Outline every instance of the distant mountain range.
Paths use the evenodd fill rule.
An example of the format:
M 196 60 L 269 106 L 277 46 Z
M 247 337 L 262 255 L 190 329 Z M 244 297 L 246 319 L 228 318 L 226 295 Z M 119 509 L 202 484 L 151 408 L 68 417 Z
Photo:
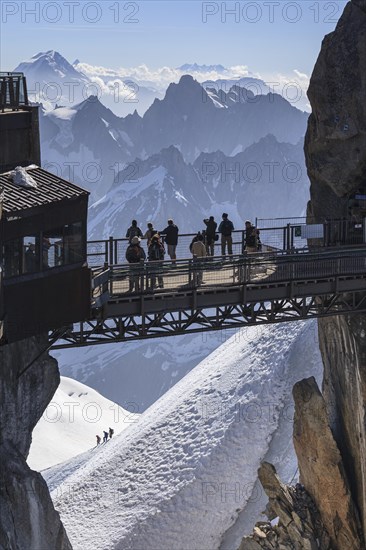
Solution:
M 33 101 L 41 102 L 49 108 L 60 105 L 69 107 L 81 102 L 91 95 L 97 95 L 102 103 L 119 116 L 131 114 L 136 110 L 142 116 L 151 105 L 155 99 L 162 99 L 170 82 L 177 82 L 185 74 L 193 75 L 205 89 L 209 87 L 226 92 L 233 86 L 245 87 L 255 95 L 266 94 L 272 91 L 283 93 L 288 100 L 288 91 L 286 86 L 281 86 L 279 82 L 268 84 L 261 79 L 248 72 L 244 66 L 227 68 L 221 65 L 202 65 L 186 63 L 176 68 L 165 67 L 154 71 L 145 66 L 128 69 L 112 69 L 86 64 L 77 59 L 72 64 L 54 49 L 43 52 L 39 52 L 28 60 L 22 62 L 13 70 L 23 72 L 27 77 L 30 96 Z M 294 106 L 308 109 L 306 95 L 302 92 L 294 98 Z M 291 79 L 291 87 L 296 79 L 295 74 Z
M 173 217 L 182 232 L 193 232 L 203 228 L 203 218 L 212 214 L 220 221 L 223 210 L 228 212 L 237 229 L 243 229 L 243 220 L 270 217 L 299 216 L 304 215 L 309 193 L 309 184 L 303 158 L 302 143 L 295 144 L 279 143 L 273 135 L 269 135 L 231 158 L 219 151 L 212 153 L 202 153 L 192 164 L 186 163 L 180 151 L 173 145 L 143 160 L 137 159 L 118 174 L 112 187 L 104 197 L 92 205 L 89 212 L 89 233 L 92 238 L 107 238 L 111 235 L 121 235 L 125 233 L 131 219 L 136 218 L 144 227 L 147 221 L 153 221 L 155 229 L 163 229 L 169 217 Z
M 162 97 L 158 91 L 142 85 L 131 78 L 122 79 L 117 75 L 110 74 L 93 78 L 78 69 L 78 59 L 71 65 L 58 51 L 51 50 L 34 55 L 30 60 L 21 62 L 13 71 L 18 72 L 23 72 L 27 78 L 28 92 L 31 100 L 43 103 L 48 109 L 60 105 L 70 107 L 85 100 L 92 95 L 96 95 L 104 105 L 110 108 L 120 116 L 125 116 L 135 110 L 143 114 L 152 103 L 156 97 Z
M 301 141 L 304 135 L 307 121 L 307 114 L 293 107 L 279 95 L 273 94 L 255 96 L 250 90 L 234 86 L 227 93 L 213 89 L 206 90 L 188 74 L 180 79 L 179 84 L 171 84 L 162 100 L 156 99 L 142 117 L 136 112 L 123 118 L 117 116 L 94 96 L 72 107 L 59 107 L 53 110 L 41 109 L 41 121 L 42 163 L 52 171 L 57 170 L 65 177 L 73 177 L 76 182 L 90 188 L 93 200 L 101 198 L 111 187 L 118 172 L 125 168 L 133 172 L 137 163 L 159 153 L 172 145 L 179 150 L 185 163 L 193 163 L 202 152 L 213 153 L 220 151 L 226 156 L 234 156 L 271 134 L 276 141 L 295 145 Z

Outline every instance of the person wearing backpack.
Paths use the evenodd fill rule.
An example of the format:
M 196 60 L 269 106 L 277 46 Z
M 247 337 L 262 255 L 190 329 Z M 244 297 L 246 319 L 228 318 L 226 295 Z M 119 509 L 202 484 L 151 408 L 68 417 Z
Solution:
M 160 239 L 160 234 L 155 234 L 152 238 L 148 250 L 148 258 L 149 262 L 152 262 L 151 269 L 151 282 L 150 280 L 151 289 L 154 289 L 156 285 L 156 278 L 158 281 L 158 288 L 164 288 L 164 283 L 162 274 L 163 270 L 163 264 L 165 253 L 165 249 Z
M 131 241 L 131 243 L 128 247 L 126 251 L 126 259 L 130 266 L 130 272 L 129 291 L 132 292 L 134 291 L 139 292 L 140 288 L 140 279 L 141 263 L 146 259 L 146 255 L 144 250 L 140 245 L 141 240 L 138 236 L 134 236 Z
M 194 243 L 198 241 L 200 236 L 204 237 L 203 236 L 202 233 L 199 231 L 193 238 L 189 246 L 189 249 L 192 254 L 192 248 Z
M 227 245 L 229 255 L 233 255 L 232 244 L 232 232 L 234 229 L 233 223 L 229 219 L 227 213 L 222 213 L 222 221 L 219 226 L 218 230 L 221 235 L 221 248 L 222 256 L 225 256 L 226 250 Z
M 128 229 L 126 233 L 126 238 L 130 239 L 129 240 L 130 245 L 131 243 L 133 238 L 136 237 L 142 238 L 143 236 L 141 229 L 137 226 L 137 222 L 136 220 L 132 220 L 131 225 Z

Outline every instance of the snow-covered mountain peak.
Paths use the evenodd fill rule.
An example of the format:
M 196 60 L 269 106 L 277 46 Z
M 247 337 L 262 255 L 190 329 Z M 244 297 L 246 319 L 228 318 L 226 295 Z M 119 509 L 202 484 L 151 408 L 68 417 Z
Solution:
M 60 79 L 64 79 L 81 80 L 85 82 L 89 80 L 84 74 L 76 70 L 60 53 L 55 50 L 49 50 L 45 52 L 40 52 L 33 56 L 30 60 L 21 63 L 13 70 L 16 72 L 24 72 L 29 79 L 37 77 L 52 82 L 51 77 L 55 78 L 56 82 Z

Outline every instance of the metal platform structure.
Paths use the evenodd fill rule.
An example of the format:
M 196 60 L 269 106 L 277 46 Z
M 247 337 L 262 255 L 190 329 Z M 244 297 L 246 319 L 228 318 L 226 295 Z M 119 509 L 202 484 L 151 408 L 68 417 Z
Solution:
M 175 265 L 170 262 L 141 264 L 132 270 L 127 264 L 111 265 L 94 269 L 92 286 L 93 290 L 92 305 L 90 318 L 71 327 L 65 327 L 55 343 L 55 333 L 49 333 L 53 349 L 95 345 L 106 343 L 153 338 L 197 332 L 219 330 L 261 324 L 268 324 L 355 313 L 366 313 L 366 246 L 353 246 L 318 250 L 300 249 L 292 252 L 280 250 L 262 253 L 208 258 L 202 263 L 192 260 L 178 260 Z M 163 276 L 164 288 L 152 288 L 152 283 Z M 130 279 L 134 279 L 135 291 L 130 291 Z

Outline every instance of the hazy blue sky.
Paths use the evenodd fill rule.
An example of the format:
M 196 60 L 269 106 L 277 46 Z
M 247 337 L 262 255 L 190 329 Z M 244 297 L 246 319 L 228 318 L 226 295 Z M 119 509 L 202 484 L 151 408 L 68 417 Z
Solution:
M 296 1 L 203 2 L 196 0 L 172 1 L 158 1 L 150 0 L 131 2 L 109 0 L 101 2 L 71 1 L 16 2 L 3 0 L 1 4 L 1 70 L 11 70 L 21 61 L 29 58 L 37 52 L 56 49 L 71 62 L 77 57 L 84 62 L 116 68 L 145 64 L 153 68 L 164 66 L 176 67 L 186 62 L 196 62 L 200 64 L 247 65 L 251 71 L 264 75 L 276 72 L 287 73 L 295 69 L 310 74 L 316 59 L 323 36 L 333 30 L 345 4 L 338 1 Z

